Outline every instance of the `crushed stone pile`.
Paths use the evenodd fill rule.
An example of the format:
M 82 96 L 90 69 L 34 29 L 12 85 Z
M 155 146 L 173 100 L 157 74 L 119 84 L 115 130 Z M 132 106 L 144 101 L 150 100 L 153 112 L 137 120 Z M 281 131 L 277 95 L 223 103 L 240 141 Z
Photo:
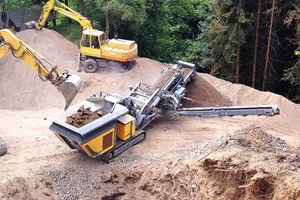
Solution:
M 66 124 L 67 123 L 75 127 L 79 128 L 94 121 L 99 118 L 107 114 L 105 111 L 103 111 L 99 110 L 94 112 L 90 110 L 90 107 L 85 108 L 83 104 L 77 111 L 77 112 L 71 115 L 72 116 L 67 116 L 66 120 Z

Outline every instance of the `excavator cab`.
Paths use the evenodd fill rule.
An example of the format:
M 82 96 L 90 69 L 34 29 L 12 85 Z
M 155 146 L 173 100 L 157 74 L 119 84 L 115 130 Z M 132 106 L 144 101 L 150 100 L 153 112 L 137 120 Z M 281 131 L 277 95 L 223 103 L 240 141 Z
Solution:
M 81 52 L 79 58 L 79 63 L 78 63 L 80 67 L 84 67 L 85 72 L 89 73 L 93 73 L 97 71 L 102 62 L 113 61 L 118 64 L 125 70 L 131 69 L 131 65 L 130 61 L 134 59 L 137 55 L 137 44 L 133 41 L 116 38 L 111 39 L 107 39 L 104 32 L 92 29 L 87 29 L 83 31 L 83 32 L 80 44 L 80 50 Z
M 104 32 L 100 31 L 93 30 L 89 29 L 87 29 L 83 31 L 83 32 L 80 44 L 81 53 L 85 54 L 84 55 L 96 57 L 101 57 L 101 53 L 102 48 L 106 45 L 105 42 L 105 37 L 106 39 Z

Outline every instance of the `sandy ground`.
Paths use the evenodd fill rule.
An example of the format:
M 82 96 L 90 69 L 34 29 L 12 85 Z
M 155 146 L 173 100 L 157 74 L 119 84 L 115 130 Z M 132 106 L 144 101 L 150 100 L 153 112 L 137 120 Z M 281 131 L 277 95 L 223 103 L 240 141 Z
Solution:
M 183 117 L 171 117 L 159 116 L 146 128 L 147 134 L 146 140 L 125 152 L 108 164 L 88 157 L 84 154 L 70 149 L 59 141 L 48 128 L 51 123 L 47 117 L 63 109 L 64 105 L 63 98 L 50 83 L 44 83 L 39 80 L 37 73 L 25 64 L 8 54 L 0 62 L 1 83 L 0 92 L 0 135 L 8 144 L 8 153 L 0 158 L 0 198 L 5 199 L 200 199 L 300 199 L 299 175 L 300 107 L 281 96 L 267 92 L 261 92 L 243 85 L 229 83 L 206 74 L 197 74 L 196 79 L 189 86 L 187 95 L 196 101 L 184 103 L 190 106 L 239 105 L 275 104 L 280 107 L 281 114 L 273 117 L 257 116 L 213 118 Z M 95 93 L 101 91 L 126 95 L 129 91 L 128 87 L 141 82 L 152 84 L 159 75 L 161 70 L 168 65 L 144 58 L 138 58 L 133 68 L 127 73 L 113 67 L 106 67 L 93 74 L 79 73 L 84 81 L 84 87 L 73 102 L 76 103 Z M 76 66 L 78 49 L 55 32 L 44 29 L 40 32 L 30 30 L 17 34 L 20 38 L 63 70 L 76 73 Z

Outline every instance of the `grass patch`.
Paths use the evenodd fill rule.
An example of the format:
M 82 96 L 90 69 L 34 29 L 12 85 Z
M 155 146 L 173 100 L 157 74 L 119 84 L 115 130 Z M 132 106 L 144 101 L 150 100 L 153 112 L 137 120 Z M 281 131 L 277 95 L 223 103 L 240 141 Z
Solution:
M 70 23 L 66 22 L 64 23 L 60 23 L 60 24 L 56 26 L 48 27 L 56 31 L 62 35 L 70 41 L 78 46 L 79 46 L 80 39 L 82 30 L 80 24 L 79 24 L 75 22 Z

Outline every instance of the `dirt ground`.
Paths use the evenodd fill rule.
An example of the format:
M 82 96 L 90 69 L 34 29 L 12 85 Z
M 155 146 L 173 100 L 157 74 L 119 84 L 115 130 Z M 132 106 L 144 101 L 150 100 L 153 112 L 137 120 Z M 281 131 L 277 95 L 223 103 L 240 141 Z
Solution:
M 48 128 L 51 123 L 46 117 L 62 110 L 64 106 L 63 97 L 50 83 L 41 82 L 36 72 L 19 60 L 7 54 L 0 62 L 1 83 L 0 90 L 0 135 L 8 144 L 8 153 L 0 158 L 0 199 L 7 199 L 151 199 L 294 199 L 300 199 L 300 146 L 300 106 L 281 96 L 268 92 L 262 92 L 243 85 L 230 83 L 205 74 L 197 74 L 196 78 L 188 87 L 187 96 L 193 100 L 185 100 L 184 106 L 255 105 L 276 104 L 280 109 L 280 114 L 272 117 L 258 116 L 212 118 L 159 116 L 146 128 L 147 136 L 146 140 L 120 155 L 109 164 L 86 156 L 76 150 L 72 150 L 58 140 Z M 161 69 L 170 65 L 143 58 L 137 58 L 134 66 L 130 71 L 124 72 L 115 67 L 106 67 L 93 74 L 78 73 L 83 79 L 85 85 L 75 99 L 74 104 L 81 101 L 93 94 L 101 91 L 126 95 L 129 91 L 128 87 L 140 82 L 152 84 L 160 74 Z M 78 48 L 55 32 L 43 28 L 43 31 L 28 30 L 18 34 L 19 37 L 62 70 L 67 70 L 71 73 L 76 73 Z

